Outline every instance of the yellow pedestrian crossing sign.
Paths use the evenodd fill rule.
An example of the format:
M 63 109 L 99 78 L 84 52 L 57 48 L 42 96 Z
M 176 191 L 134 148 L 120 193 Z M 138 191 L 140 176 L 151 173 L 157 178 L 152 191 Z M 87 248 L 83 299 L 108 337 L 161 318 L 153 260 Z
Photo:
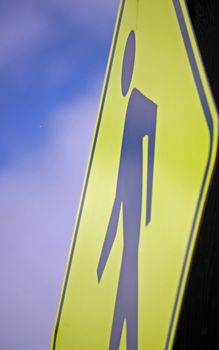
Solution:
M 216 158 L 218 139 L 218 123 L 217 114 L 198 51 L 184 0 L 121 0 L 99 110 L 96 127 L 71 246 L 50 350 L 93 350 L 142 349 L 151 350 L 172 348 L 176 327 L 189 270 Z

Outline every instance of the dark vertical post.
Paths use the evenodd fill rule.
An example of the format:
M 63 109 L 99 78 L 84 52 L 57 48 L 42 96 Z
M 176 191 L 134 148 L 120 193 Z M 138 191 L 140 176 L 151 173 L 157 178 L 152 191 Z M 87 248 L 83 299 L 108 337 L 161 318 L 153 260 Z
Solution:
M 219 349 L 219 157 L 218 157 L 214 174 L 199 235 L 197 242 L 183 304 L 178 325 L 174 346 L 174 350 L 211 349 Z M 219 107 L 219 4 L 219 0 L 187 0 L 188 8 L 206 71 L 215 100 L 218 109 Z

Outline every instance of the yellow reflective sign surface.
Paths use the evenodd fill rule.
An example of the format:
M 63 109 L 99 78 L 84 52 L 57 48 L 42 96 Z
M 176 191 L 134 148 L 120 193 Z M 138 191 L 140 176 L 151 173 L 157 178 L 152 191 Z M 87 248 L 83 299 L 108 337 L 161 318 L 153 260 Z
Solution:
M 184 1 L 176 0 L 122 0 L 120 6 L 96 124 L 96 128 L 75 227 L 50 350 L 87 349 L 91 350 L 142 349 L 168 349 L 172 347 L 178 317 L 195 243 L 216 157 L 218 138 L 218 124 L 217 115 L 198 52 Z

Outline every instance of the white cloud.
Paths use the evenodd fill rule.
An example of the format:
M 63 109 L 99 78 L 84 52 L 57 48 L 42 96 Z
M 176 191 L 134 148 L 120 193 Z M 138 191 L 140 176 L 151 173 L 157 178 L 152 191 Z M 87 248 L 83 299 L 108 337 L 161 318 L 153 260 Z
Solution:
M 27 50 L 29 50 L 35 45 L 46 38 L 53 33 L 49 33 L 50 29 L 45 17 L 40 14 L 33 6 L 28 5 L 22 0 L 19 7 L 14 5 L 8 6 L 4 11 L 0 12 L 0 64 L 4 64 L 18 56 L 22 54 Z
M 118 0 L 55 0 L 50 0 L 43 2 L 36 0 L 21 0 L 19 1 L 9 0 L 2 5 L 1 4 L 0 13 L 0 66 L 14 59 L 20 54 L 24 54 L 30 50 L 36 45 L 50 38 L 54 39 L 57 34 L 57 22 L 61 19 L 68 23 L 72 28 L 72 37 L 75 26 L 83 28 L 98 37 L 104 37 L 110 29 L 112 31 L 118 5 Z
M 82 184 L 98 105 L 99 90 L 76 105 L 65 106 L 56 113 L 54 117 L 56 121 L 53 127 L 50 144 L 42 155 L 34 159 L 28 159 L 19 166 L 15 167 L 6 173 L 0 175 L 0 220 L 1 224 L 0 247 L 0 274 L 4 282 L 0 287 L 0 307 L 1 311 L 0 326 L 0 348 L 7 350 L 15 349 L 30 350 L 44 350 L 48 349 L 62 281 L 64 269 Z M 10 328 L 10 337 L 8 333 Z
M 66 17 L 71 18 L 74 22 L 97 32 L 98 35 L 100 32 L 105 31 L 115 17 L 119 2 L 119 0 L 83 0 L 79 1 L 71 0 L 54 0 L 53 2 L 57 7 L 58 10 L 65 14 Z

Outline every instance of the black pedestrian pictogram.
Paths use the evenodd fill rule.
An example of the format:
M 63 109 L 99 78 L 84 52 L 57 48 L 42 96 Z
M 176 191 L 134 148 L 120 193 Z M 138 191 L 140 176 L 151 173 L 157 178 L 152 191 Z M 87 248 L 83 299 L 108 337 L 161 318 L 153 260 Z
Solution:
M 117 350 L 119 348 L 124 321 L 126 321 L 127 350 L 137 350 L 138 346 L 138 253 L 140 234 L 140 227 L 142 207 L 142 193 L 143 149 L 143 138 L 147 136 L 148 140 L 147 186 L 146 205 L 146 226 L 151 222 L 152 195 L 154 168 L 155 143 L 157 111 L 157 105 L 145 96 L 138 90 L 134 88 L 131 93 L 127 109 L 124 129 L 116 192 L 113 206 L 98 266 L 97 270 L 98 280 L 100 281 L 116 236 L 117 229 L 121 204 L 123 207 L 123 226 L 124 238 L 122 260 L 112 327 L 109 350 Z M 127 41 L 123 60 L 122 77 L 121 83 L 123 96 L 126 96 L 129 90 L 134 69 L 136 44 L 134 31 L 131 31 Z

